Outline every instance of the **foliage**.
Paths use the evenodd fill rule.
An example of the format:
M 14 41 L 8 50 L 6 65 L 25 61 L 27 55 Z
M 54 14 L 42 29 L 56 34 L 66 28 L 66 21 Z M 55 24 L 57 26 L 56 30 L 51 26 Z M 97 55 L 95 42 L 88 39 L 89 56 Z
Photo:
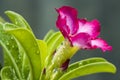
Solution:
M 67 69 L 64 71 L 61 70 L 60 67 L 51 67 L 54 53 L 59 47 L 64 40 L 64 39 L 61 33 L 59 32 L 51 31 L 47 33 L 43 40 L 39 39 L 36 38 L 32 30 L 26 20 L 20 15 L 19 14 L 12 11 L 7 11 L 5 12 L 11 21 L 11 22 L 4 21 L 1 17 L 0 20 L 0 43 L 3 49 L 4 60 L 4 64 L 0 72 L 0 76 L 2 80 L 68 80 L 81 76 L 89 75 L 90 74 L 104 72 L 115 73 L 116 71 L 116 69 L 114 65 L 106 60 L 102 58 L 97 57 L 95 58 L 91 58 L 79 61 L 75 63 L 69 65 Z

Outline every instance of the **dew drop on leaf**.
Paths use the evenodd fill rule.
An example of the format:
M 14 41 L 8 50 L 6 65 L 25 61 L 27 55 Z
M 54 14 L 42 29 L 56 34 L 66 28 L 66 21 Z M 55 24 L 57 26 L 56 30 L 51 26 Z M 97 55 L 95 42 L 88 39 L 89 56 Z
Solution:
M 9 45 L 11 43 L 7 42 L 6 45 Z
M 81 61 L 79 64 L 80 65 L 82 65 Z
M 40 52 L 38 51 L 36 53 L 38 56 Z
M 12 40 L 15 38 L 11 37 L 11 41 Z
M 15 19 L 15 23 L 17 26 L 18 22 L 18 21 L 19 20 Z
M 12 48 L 15 48 L 14 44 L 13 46 L 12 44 Z
M 35 42 L 34 44 L 35 48 L 37 45 Z
M 22 57 L 20 54 L 18 58 L 21 59 Z
M 24 72 L 22 75 L 23 78 L 25 78 Z

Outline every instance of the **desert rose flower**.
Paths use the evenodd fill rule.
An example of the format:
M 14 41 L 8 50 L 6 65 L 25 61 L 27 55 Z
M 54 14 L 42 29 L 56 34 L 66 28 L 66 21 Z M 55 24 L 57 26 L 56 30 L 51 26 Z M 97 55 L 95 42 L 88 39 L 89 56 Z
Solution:
M 78 50 L 83 49 L 95 49 L 99 48 L 102 49 L 103 52 L 107 51 L 112 50 L 112 46 L 108 45 L 106 41 L 99 37 L 98 37 L 100 33 L 100 25 L 99 21 L 95 19 L 91 21 L 89 21 L 86 19 L 81 19 L 76 16 L 78 16 L 77 14 L 77 10 L 74 8 L 68 6 L 64 6 L 58 9 L 55 10 L 59 13 L 57 14 L 59 14 L 56 23 L 57 28 L 60 30 L 63 35 L 65 39 L 63 43 L 58 49 L 54 55 L 52 62 L 55 67 L 59 67 L 63 70 L 66 70 L 68 66 L 69 62 L 71 58 Z
M 68 6 L 64 6 L 58 9 L 55 10 L 57 11 L 59 15 L 57 20 L 56 23 L 57 28 L 59 29 L 65 38 L 66 39 L 71 43 L 71 46 L 76 46 L 80 48 L 81 49 L 92 49 L 101 48 L 103 52 L 107 50 L 112 50 L 112 46 L 108 45 L 106 41 L 101 38 L 98 37 L 100 33 L 100 25 L 99 21 L 95 19 L 91 21 L 87 21 L 86 19 L 81 19 L 76 16 L 78 16 L 77 14 L 77 10 L 74 8 Z

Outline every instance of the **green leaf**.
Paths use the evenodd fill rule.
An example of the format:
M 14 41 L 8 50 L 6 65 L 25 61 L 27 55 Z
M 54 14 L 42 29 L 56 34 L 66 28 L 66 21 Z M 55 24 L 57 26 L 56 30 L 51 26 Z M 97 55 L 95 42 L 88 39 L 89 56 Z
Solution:
M 19 14 L 15 12 L 11 11 L 5 11 L 5 13 L 10 19 L 13 23 L 14 24 L 20 27 L 24 27 L 30 30 L 31 30 L 31 29 L 29 25 L 25 19 Z
M 4 28 L 10 29 L 13 28 L 18 28 L 18 26 L 14 24 L 6 22 L 5 24 L 4 22 Z
M 12 35 L 5 33 L 3 29 L 4 25 L 2 24 L 0 24 L 0 43 L 4 49 L 3 48 L 4 52 L 4 66 L 10 66 L 14 68 L 19 79 L 23 78 L 22 77 L 21 75 L 22 75 L 20 71 L 21 67 L 20 62 L 21 64 L 21 58 L 18 56 L 20 56 L 18 47 L 16 42 Z
M 45 66 L 46 64 L 46 62 L 45 61 L 48 55 L 47 48 L 47 44 L 42 40 L 37 40 L 39 47 L 41 55 L 40 53 L 41 61 L 42 70 Z
M 83 60 L 79 62 L 75 63 L 71 65 L 70 66 L 68 69 L 68 71 L 62 76 L 61 76 L 59 80 L 65 80 L 72 79 L 78 77 L 92 74 L 97 73 L 106 72 L 111 73 L 115 73 L 116 71 L 116 69 L 114 65 L 102 58 L 91 58 L 89 59 Z
M 47 61 L 49 61 L 50 62 L 52 58 L 53 53 L 54 55 L 54 50 L 55 52 L 58 47 L 59 45 L 60 47 L 60 45 L 64 39 L 64 38 L 60 32 L 58 32 L 54 33 L 54 34 L 50 36 L 49 40 L 47 40 L 48 52 L 48 57 Z M 48 64 L 49 64 L 49 63 L 48 62 Z
M 21 58 L 21 64 L 20 62 L 21 67 L 21 71 L 23 79 L 25 79 L 25 80 L 29 77 L 31 76 L 29 76 L 30 72 L 30 63 L 28 58 L 26 54 L 24 49 L 23 48 L 19 43 L 18 41 L 17 44 L 18 42 L 19 52 L 21 55 L 22 56 L 18 56 Z M 17 41 L 17 40 L 16 39 L 16 41 Z
M 5 23 L 6 22 L 0 15 L 0 21 L 1 23 Z
M 71 71 L 71 70 L 79 67 L 82 66 L 92 63 L 101 62 L 105 62 L 107 61 L 103 58 L 97 57 L 93 57 L 95 58 L 90 58 L 76 62 L 72 64 L 70 64 L 67 70 L 67 72 Z
M 38 44 L 35 37 L 31 32 L 32 31 L 27 30 L 29 29 L 19 28 L 15 28 L 17 29 L 13 29 L 9 30 L 11 29 L 7 30 L 6 28 L 6 31 L 14 35 L 14 36 L 21 45 L 25 51 L 25 52 L 29 59 L 31 67 L 31 73 L 32 71 L 31 76 L 33 79 L 34 80 L 38 80 L 41 73 L 41 64 L 40 53 L 39 49 Z
M 46 62 L 48 62 L 46 59 L 48 55 L 47 49 L 47 45 L 45 41 L 41 40 L 37 40 L 39 47 L 40 51 L 41 55 L 40 53 L 41 61 L 41 66 L 42 72 L 40 78 L 40 80 L 44 80 L 45 76 L 45 74 L 43 74 L 45 69 L 46 69 L 46 64 L 47 66 Z
M 0 36 L 0 40 L 3 47 L 4 55 L 4 63 L 5 65 L 3 66 L 10 66 L 14 68 L 17 73 L 17 75 L 18 75 L 20 79 L 25 79 L 27 78 L 30 71 L 29 68 L 30 70 L 29 64 L 28 57 L 24 56 L 26 55 L 24 50 L 22 48 L 18 43 L 17 40 L 14 39 L 13 35 L 9 35 L 11 34 L 5 32 L 3 29 L 3 28 L 6 29 L 4 28 L 11 29 L 17 28 L 17 26 L 11 23 L 5 23 L 1 26 L 1 30 L 0 32 L 1 32 Z
M 52 30 L 48 31 L 48 32 L 45 36 L 43 40 L 46 42 L 48 41 L 51 36 L 55 33 L 53 30 Z
M 1 79 L 4 80 L 18 80 L 18 79 L 15 73 L 15 72 L 16 71 L 9 66 L 5 66 L 7 67 L 3 67 L 0 74 L 1 75 Z

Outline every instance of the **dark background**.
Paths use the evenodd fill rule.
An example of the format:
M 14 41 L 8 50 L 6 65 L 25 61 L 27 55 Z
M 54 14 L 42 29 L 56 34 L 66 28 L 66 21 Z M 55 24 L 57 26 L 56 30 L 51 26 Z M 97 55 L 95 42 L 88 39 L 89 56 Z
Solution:
M 120 0 L 0 0 L 0 15 L 7 19 L 6 14 L 5 16 L 4 11 L 8 10 L 12 10 L 17 12 L 23 16 L 28 22 L 31 26 L 37 38 L 42 39 L 49 29 L 55 29 L 56 31 L 55 22 L 57 18 L 57 14 L 55 10 L 55 8 L 58 8 L 64 5 L 68 5 L 77 8 L 79 16 L 79 18 L 87 18 L 88 20 L 97 19 L 101 22 L 101 37 L 105 39 L 109 44 L 113 46 L 113 50 L 110 52 L 106 52 L 104 53 L 100 50 L 99 49 L 90 51 L 86 51 L 82 50 L 80 51 L 73 57 L 71 62 L 74 62 L 79 60 L 97 56 L 98 57 L 103 57 L 114 64 L 117 68 L 117 72 L 116 74 L 102 73 L 104 74 L 98 73 L 100 74 L 95 74 L 78 78 L 74 79 L 75 80 L 119 80 L 120 78 L 120 52 L 119 54 L 120 36 Z M 0 59 L 2 59 L 2 52 L 0 55 Z M 1 61 L 2 63 L 2 60 Z

